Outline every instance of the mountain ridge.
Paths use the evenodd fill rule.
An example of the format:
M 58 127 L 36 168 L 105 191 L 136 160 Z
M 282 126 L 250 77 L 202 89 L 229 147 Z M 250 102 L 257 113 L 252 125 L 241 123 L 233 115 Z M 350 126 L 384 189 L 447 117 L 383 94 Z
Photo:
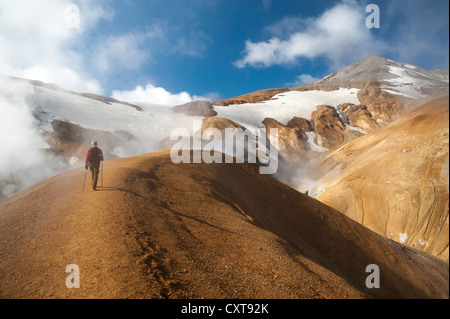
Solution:
M 334 90 L 340 87 L 354 87 L 359 88 L 361 84 L 368 81 L 383 82 L 390 79 L 394 79 L 399 76 L 389 72 L 389 66 L 401 67 L 412 70 L 426 75 L 431 78 L 436 77 L 430 82 L 438 87 L 435 93 L 431 90 L 423 96 L 412 96 L 415 97 L 431 97 L 441 95 L 448 93 L 449 75 L 449 70 L 427 70 L 410 64 L 398 62 L 377 56 L 372 56 L 363 60 L 342 68 L 337 71 L 330 74 L 319 80 L 309 83 L 291 87 L 264 89 L 242 95 L 237 97 L 229 98 L 222 100 L 226 103 L 231 104 L 253 103 L 268 100 L 278 94 L 293 90 L 299 90 L 299 91 L 316 89 L 321 90 Z
M 88 188 L 82 192 L 83 169 L 76 169 L 49 179 L 0 202 L 0 242 L 4 248 L 0 253 L 0 295 L 4 298 L 292 298 L 448 298 L 448 264 L 412 248 L 402 246 L 378 235 L 331 208 L 294 190 L 270 177 L 258 173 L 246 164 L 173 164 L 167 151 L 105 162 L 105 184 L 96 193 Z M 381 289 L 369 289 L 365 286 L 366 266 L 375 263 L 381 268 Z M 79 266 L 81 277 L 80 289 L 67 289 L 65 269 L 70 263 Z M 260 193 L 268 194 L 262 199 Z
M 331 167 L 338 167 L 340 174 L 338 179 L 328 183 L 329 187 L 317 198 L 386 237 L 414 246 L 448 261 L 448 159 L 449 154 L 448 141 L 449 100 L 447 95 L 429 101 L 407 113 L 399 119 L 371 134 L 349 143 L 329 154 L 320 170 L 329 171 Z

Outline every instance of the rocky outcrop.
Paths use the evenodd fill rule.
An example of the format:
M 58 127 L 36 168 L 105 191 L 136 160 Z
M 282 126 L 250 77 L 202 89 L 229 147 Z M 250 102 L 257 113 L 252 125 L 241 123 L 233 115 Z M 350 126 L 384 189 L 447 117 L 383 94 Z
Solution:
M 362 135 L 362 133 L 351 130 L 347 130 L 340 117 L 335 107 L 327 105 L 318 105 L 316 111 L 312 112 L 311 121 L 314 127 L 314 130 L 317 136 L 317 145 L 330 149 L 335 149 L 345 143 Z
M 395 96 L 381 89 L 380 83 L 375 81 L 367 81 L 356 85 L 360 87 L 358 98 L 362 105 L 370 112 L 371 116 L 379 125 L 383 126 L 398 118 L 407 111 L 405 104 L 408 99 L 402 98 L 398 96 Z
M 339 105 L 339 109 L 344 113 L 348 120 L 348 124 L 354 127 L 358 127 L 364 131 L 368 133 L 379 127 L 379 125 L 373 118 L 370 112 L 368 111 L 366 106 L 361 105 L 357 105 L 349 103 L 345 103 L 347 104 Z
M 449 104 L 448 95 L 425 103 L 384 128 L 348 144 L 331 154 L 320 171 L 322 175 L 334 170 L 339 172 L 339 177 L 329 182 L 327 190 L 317 198 L 323 202 L 337 209 L 367 227 L 382 235 L 406 245 L 413 246 L 448 261 L 449 227 L 449 112 Z
M 73 158 L 74 157 L 84 161 L 84 157 L 88 148 L 89 148 L 92 140 L 97 140 L 104 153 L 109 158 L 114 158 L 118 157 L 113 154 L 115 149 L 120 147 L 126 150 L 128 147 L 128 142 L 132 141 L 134 137 L 131 133 L 124 131 L 118 131 L 114 133 L 103 131 L 83 128 L 75 124 L 69 122 L 58 120 L 53 120 L 51 123 L 53 130 L 52 132 L 43 131 L 42 134 L 44 138 L 49 145 L 51 151 L 67 159 Z
M 172 111 L 176 113 L 183 113 L 189 116 L 201 116 L 206 117 L 215 116 L 218 114 L 214 110 L 213 106 L 213 102 L 209 101 L 193 101 L 195 102 L 190 102 L 182 105 L 176 106 L 171 108 Z
M 274 119 L 270 118 L 265 118 L 263 122 L 266 128 L 266 132 L 267 136 L 270 136 L 271 130 L 276 128 L 278 131 L 278 151 L 282 154 L 292 163 L 297 163 L 305 159 L 308 148 L 306 141 L 307 137 L 303 130 L 299 127 L 300 126 L 304 127 L 308 123 L 305 123 L 297 118 L 297 120 L 292 120 L 290 126 L 284 125 Z M 295 126 L 297 122 L 299 126 Z
M 195 137 L 206 140 L 209 133 L 213 133 L 207 130 L 213 128 L 219 130 L 222 137 L 226 136 L 225 135 L 225 129 L 229 128 L 234 129 L 239 129 L 243 131 L 247 128 L 237 123 L 225 118 L 213 116 L 205 118 L 199 131 L 193 132 Z M 178 141 L 176 140 L 171 140 L 168 136 L 159 143 L 159 150 L 167 150 L 172 148 Z
M 286 126 L 290 128 L 297 128 L 301 130 L 303 132 L 309 132 L 314 131 L 314 128 L 311 122 L 303 118 L 298 117 L 294 116 L 287 124 Z
M 210 128 L 215 128 L 219 130 L 222 134 L 224 134 L 226 128 L 239 129 L 245 130 L 245 127 L 241 125 L 240 124 L 228 119 L 219 117 L 209 117 L 204 120 L 202 125 L 201 130 L 204 131 Z

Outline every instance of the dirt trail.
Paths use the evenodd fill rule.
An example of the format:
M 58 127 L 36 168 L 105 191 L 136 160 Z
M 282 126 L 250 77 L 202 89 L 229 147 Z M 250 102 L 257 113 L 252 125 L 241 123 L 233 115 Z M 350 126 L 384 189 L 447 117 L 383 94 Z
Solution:
M 130 158 L 107 161 L 104 165 L 104 186 L 93 192 L 87 181 L 85 192 L 81 191 L 84 175 L 84 169 L 77 169 L 54 177 L 36 185 L 0 203 L 0 298 L 300 298 L 431 297 L 448 298 L 448 264 L 425 254 L 399 245 L 377 235 L 336 211 L 243 164 L 172 164 L 167 151 Z M 375 291 L 365 288 L 365 266 L 373 262 L 380 266 L 382 288 Z M 74 263 L 80 268 L 80 289 L 66 288 L 66 267 Z

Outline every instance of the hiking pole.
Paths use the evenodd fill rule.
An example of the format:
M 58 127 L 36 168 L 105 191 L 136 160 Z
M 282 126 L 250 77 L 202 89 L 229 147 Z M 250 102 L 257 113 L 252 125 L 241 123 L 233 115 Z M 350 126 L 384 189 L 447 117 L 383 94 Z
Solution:
M 101 186 L 103 189 L 103 160 L 101 163 Z
M 87 173 L 87 169 L 85 169 L 85 173 L 83 185 L 82 191 L 84 191 L 86 178 Z

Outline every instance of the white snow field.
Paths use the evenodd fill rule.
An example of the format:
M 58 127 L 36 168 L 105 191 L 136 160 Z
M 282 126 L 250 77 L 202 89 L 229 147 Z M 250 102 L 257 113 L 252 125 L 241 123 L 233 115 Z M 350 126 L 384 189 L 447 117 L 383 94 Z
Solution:
M 218 117 L 224 117 L 248 127 L 258 128 L 263 126 L 262 121 L 267 117 L 272 118 L 285 125 L 295 116 L 304 118 L 310 121 L 312 112 L 316 110 L 318 105 L 328 105 L 336 107 L 340 104 L 347 103 L 360 104 L 357 95 L 360 89 L 354 89 L 340 88 L 339 90 L 331 91 L 321 91 L 317 90 L 305 91 L 290 91 L 276 95 L 270 100 L 257 103 L 249 103 L 237 105 L 223 106 L 213 106 L 216 112 Z
M 336 107 L 341 104 L 346 103 L 360 104 L 357 95 L 360 89 L 354 89 L 340 88 L 339 90 L 331 91 L 321 91 L 317 90 L 305 91 L 290 91 L 276 95 L 270 100 L 257 103 L 247 103 L 238 105 L 222 106 L 214 106 L 217 116 L 227 118 L 244 126 L 252 130 L 263 127 L 262 121 L 268 117 L 272 118 L 285 125 L 295 116 L 310 120 L 312 112 L 316 111 L 318 105 L 328 105 Z M 313 132 L 307 132 L 308 142 L 311 150 L 318 152 L 324 152 L 329 150 L 316 144 L 316 134 Z

